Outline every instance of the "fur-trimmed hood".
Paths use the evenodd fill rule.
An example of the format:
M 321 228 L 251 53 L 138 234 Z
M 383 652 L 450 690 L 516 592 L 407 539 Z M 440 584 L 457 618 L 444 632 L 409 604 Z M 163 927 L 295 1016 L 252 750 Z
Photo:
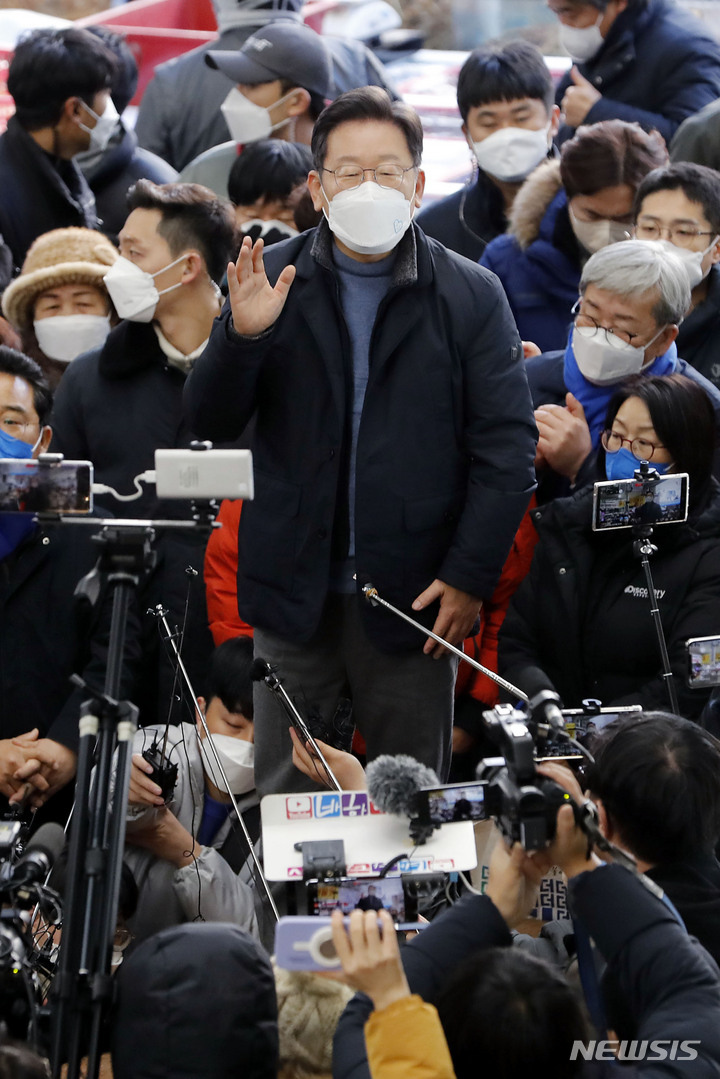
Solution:
M 557 159 L 541 163 L 525 181 L 515 198 L 509 218 L 508 232 L 515 237 L 521 249 L 526 250 L 538 237 L 542 220 L 550 204 L 562 186 L 560 175 L 560 163 Z

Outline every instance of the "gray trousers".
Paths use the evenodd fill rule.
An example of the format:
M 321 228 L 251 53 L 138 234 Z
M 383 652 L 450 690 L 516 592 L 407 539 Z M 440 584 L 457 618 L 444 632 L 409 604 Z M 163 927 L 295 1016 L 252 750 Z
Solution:
M 367 637 L 361 623 L 357 596 L 330 594 L 318 632 L 310 643 L 300 644 L 257 628 L 254 635 L 255 655 L 277 665 L 280 678 L 304 717 L 304 705 L 317 708 L 329 723 L 341 698 L 351 698 L 354 724 L 366 740 L 368 761 L 382 754 L 407 754 L 436 770 L 442 782 L 447 778 L 450 761 L 454 692 L 457 658 L 447 654 L 437 660 L 422 654 L 423 638 L 418 632 L 418 648 L 410 652 L 384 653 L 377 649 Z M 256 786 L 260 795 L 317 789 L 316 785 L 292 766 L 289 721 L 280 703 L 263 682 L 255 684 L 254 697 Z

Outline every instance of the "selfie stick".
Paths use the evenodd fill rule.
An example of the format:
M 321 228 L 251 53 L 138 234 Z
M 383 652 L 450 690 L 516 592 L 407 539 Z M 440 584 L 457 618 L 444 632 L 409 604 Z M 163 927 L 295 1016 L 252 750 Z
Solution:
M 679 705 L 658 603 L 658 596 L 654 584 L 649 561 L 650 556 L 657 552 L 657 548 L 651 541 L 653 534 L 653 526 L 649 523 L 640 522 L 633 525 L 633 535 L 637 537 L 633 544 L 633 551 L 636 557 L 640 557 L 646 581 L 651 607 L 651 612 L 657 636 L 663 667 L 663 675 L 669 696 L 671 713 L 680 716 Z M 656 470 L 643 461 L 633 477 L 643 485 L 643 494 L 652 493 L 660 478 Z
M 372 606 L 381 605 L 414 627 L 424 635 L 430 637 L 443 646 L 484 675 L 488 677 L 511 694 L 527 704 L 529 700 L 528 696 L 518 688 L 478 662 L 437 634 L 424 626 L 379 596 L 378 592 L 372 584 L 368 583 L 362 587 L 362 593 Z
M 210 749 L 216 765 L 225 785 L 255 868 L 256 878 L 259 882 L 276 920 L 280 918 L 279 912 L 257 856 L 249 833 L 235 797 L 231 791 L 227 776 L 218 754 L 202 711 L 199 706 L 193 687 L 179 651 L 175 637 L 167 621 L 168 610 L 159 604 L 148 612 L 158 619 L 173 650 L 174 656 L 193 703 L 196 715 L 204 731 L 206 744 Z

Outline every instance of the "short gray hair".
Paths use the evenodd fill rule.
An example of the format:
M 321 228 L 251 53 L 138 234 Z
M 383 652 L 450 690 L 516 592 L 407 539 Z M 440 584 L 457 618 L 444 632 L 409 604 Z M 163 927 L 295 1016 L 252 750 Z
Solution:
M 627 299 L 643 296 L 652 290 L 657 293 L 657 301 L 651 309 L 658 325 L 680 324 L 691 305 L 691 295 L 688 274 L 680 257 L 653 242 L 634 240 L 627 240 L 603 247 L 589 258 L 584 268 L 580 283 L 580 290 L 583 295 L 589 283 Z

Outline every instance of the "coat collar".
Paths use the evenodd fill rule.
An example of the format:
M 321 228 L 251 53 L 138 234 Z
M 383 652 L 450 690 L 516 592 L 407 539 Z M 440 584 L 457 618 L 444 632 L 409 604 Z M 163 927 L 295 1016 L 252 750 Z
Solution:
M 44 181 L 51 187 L 83 217 L 87 228 L 94 228 L 98 225 L 93 194 L 84 176 L 73 161 L 62 161 L 45 152 L 19 122 L 16 116 L 11 116 L 4 137 L 13 151 L 25 161 L 26 167 L 30 172 L 41 172 Z M 73 184 L 71 188 L 66 180 Z M 65 175 L 60 172 L 61 167 Z
M 432 266 L 425 236 L 412 224 L 398 244 L 391 289 L 416 285 L 426 285 L 433 279 Z M 334 273 L 335 267 L 332 254 L 333 236 L 324 217 L 315 230 L 311 243 L 304 246 L 296 263 L 298 276 L 302 278 L 311 278 L 318 264 L 329 272 Z
M 99 371 L 102 377 L 115 380 L 129 377 L 153 365 L 165 366 L 167 361 L 161 349 L 154 329 L 151 323 L 140 323 L 127 320 L 122 322 L 110 332 L 100 352 L 99 359 Z

